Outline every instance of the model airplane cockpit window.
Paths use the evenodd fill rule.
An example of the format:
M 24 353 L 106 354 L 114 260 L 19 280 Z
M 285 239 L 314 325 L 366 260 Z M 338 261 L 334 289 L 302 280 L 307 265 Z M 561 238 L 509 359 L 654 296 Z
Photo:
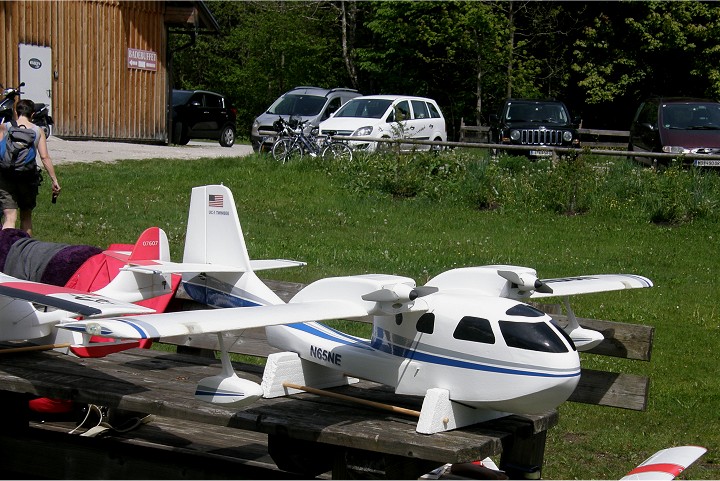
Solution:
M 432 313 L 424 313 L 418 320 L 416 326 L 417 331 L 423 333 L 432 334 L 434 331 L 435 315 Z
M 495 336 L 491 327 L 490 321 L 486 319 L 467 316 L 461 319 L 453 334 L 455 339 L 491 344 L 495 344 Z
M 507 310 L 506 313 L 509 316 L 536 317 L 542 317 L 546 315 L 544 312 L 529 305 L 523 304 L 518 304 L 513 307 Z
M 557 333 L 548 325 L 542 322 L 533 322 L 499 321 L 500 329 L 508 347 L 512 347 L 522 349 L 542 352 L 555 353 L 562 353 L 569 352 L 569 348 L 565 344 Z

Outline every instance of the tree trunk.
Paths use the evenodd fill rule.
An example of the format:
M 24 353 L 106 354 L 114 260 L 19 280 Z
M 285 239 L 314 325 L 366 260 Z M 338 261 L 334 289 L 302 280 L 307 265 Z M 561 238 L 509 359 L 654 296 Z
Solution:
M 508 19 L 509 33 L 508 46 L 509 50 L 507 70 L 507 85 L 506 98 L 512 98 L 513 82 L 513 67 L 514 45 L 514 37 L 515 33 L 514 22 L 514 1 L 510 1 L 509 4 Z
M 349 1 L 343 0 L 340 2 L 341 16 L 342 45 L 342 52 L 345 65 L 353 88 L 357 89 L 359 85 L 356 68 L 352 58 L 351 51 L 354 44 L 356 22 L 357 6 L 355 0 Z

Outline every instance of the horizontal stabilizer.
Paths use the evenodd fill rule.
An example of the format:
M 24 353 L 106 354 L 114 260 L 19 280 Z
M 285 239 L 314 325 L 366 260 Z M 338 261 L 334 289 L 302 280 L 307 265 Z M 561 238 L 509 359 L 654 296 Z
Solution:
M 159 262 L 151 261 L 149 262 L 133 262 L 123 269 L 141 273 L 164 273 L 168 274 L 173 273 L 177 274 L 190 273 L 196 274 L 203 273 L 209 274 L 218 273 L 242 273 L 247 271 L 243 267 L 231 265 L 223 264 L 186 263 L 166 262 Z M 280 259 L 272 260 L 250 260 L 250 266 L 253 271 L 303 266 L 307 264 L 305 262 Z

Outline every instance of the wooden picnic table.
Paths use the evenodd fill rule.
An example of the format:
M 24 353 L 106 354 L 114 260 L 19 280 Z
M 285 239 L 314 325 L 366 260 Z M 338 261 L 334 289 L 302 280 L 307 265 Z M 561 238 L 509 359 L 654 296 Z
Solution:
M 81 359 L 50 351 L 0 355 L 0 403 L 4 426 L 0 439 L 0 449 L 5 469 L 38 477 L 63 478 L 188 479 L 200 477 L 264 478 L 333 476 L 336 480 L 367 475 L 410 480 L 446 463 L 464 463 L 498 454 L 503 468 L 511 470 L 541 470 L 547 429 L 558 423 L 556 411 L 536 416 L 514 416 L 453 431 L 428 435 L 415 432 L 416 418 L 308 393 L 258 401 L 245 409 L 238 410 L 194 400 L 196 382 L 219 371 L 220 361 L 204 357 L 141 349 L 134 349 L 96 359 Z M 129 431 L 94 439 L 48 431 L 50 423 L 28 423 L 27 399 L 31 396 L 45 396 L 158 416 L 158 420 Z M 365 381 L 333 390 L 335 392 L 419 410 L 422 399 L 395 395 L 386 387 Z M 235 364 L 238 375 L 260 382 L 263 370 L 260 366 Z M 128 454 L 119 446 L 143 447 Z M 206 466 L 193 472 L 192 465 Z M 252 459 L 266 458 L 260 465 Z M 98 452 L 98 442 L 106 447 Z

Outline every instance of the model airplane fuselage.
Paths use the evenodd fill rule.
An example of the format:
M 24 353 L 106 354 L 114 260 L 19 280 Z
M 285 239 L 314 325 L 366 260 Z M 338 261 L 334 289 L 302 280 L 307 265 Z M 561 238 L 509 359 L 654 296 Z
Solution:
M 89 319 L 107 316 L 156 312 L 151 308 L 137 304 L 157 297 L 170 295 L 178 282 L 173 282 L 170 275 L 155 273 L 140 273 L 120 270 L 112 273 L 113 277 L 103 287 L 92 292 L 71 288 L 23 280 L 0 273 L 0 341 L 30 341 L 50 347 L 62 345 L 57 349 L 71 352 L 82 357 L 95 357 L 137 346 L 138 342 L 92 342 L 65 330 L 57 330 L 61 323 L 80 316 Z M 128 262 L 144 262 L 169 260 L 169 249 L 165 232 L 156 226 L 143 231 L 131 252 L 108 250 L 102 254 Z

